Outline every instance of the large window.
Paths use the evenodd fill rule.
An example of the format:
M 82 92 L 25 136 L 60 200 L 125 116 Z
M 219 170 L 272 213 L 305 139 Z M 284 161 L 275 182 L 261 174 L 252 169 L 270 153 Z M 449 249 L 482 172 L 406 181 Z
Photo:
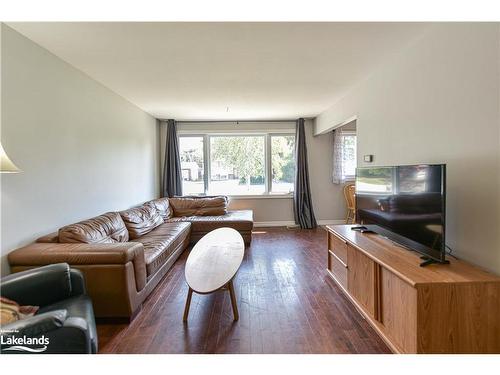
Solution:
M 213 195 L 221 194 L 230 195 L 285 195 L 293 192 L 295 168 L 295 136 L 291 134 L 230 134 L 218 135 L 207 134 L 203 135 L 179 135 L 179 141 L 183 186 L 183 193 L 187 195 L 200 195 L 204 194 Z

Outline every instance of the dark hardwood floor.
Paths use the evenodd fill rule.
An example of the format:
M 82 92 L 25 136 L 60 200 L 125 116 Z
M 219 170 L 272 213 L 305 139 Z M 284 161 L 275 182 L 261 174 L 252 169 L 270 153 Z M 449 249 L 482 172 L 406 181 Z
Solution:
M 100 353 L 390 353 L 389 349 L 346 298 L 326 273 L 326 232 L 321 228 L 314 230 L 289 230 L 285 228 L 256 228 L 251 246 L 247 248 L 243 263 L 234 281 L 240 315 L 240 321 L 233 322 L 229 293 L 221 291 L 211 295 L 193 295 L 188 323 L 183 324 L 182 319 L 184 305 L 188 289 L 184 279 L 184 265 L 189 251 L 181 257 L 144 304 L 142 310 L 131 324 L 98 324 Z

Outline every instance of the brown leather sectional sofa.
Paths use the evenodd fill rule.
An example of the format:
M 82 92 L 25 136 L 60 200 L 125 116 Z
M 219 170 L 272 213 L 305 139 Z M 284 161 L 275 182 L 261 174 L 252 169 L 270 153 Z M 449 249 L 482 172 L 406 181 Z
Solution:
M 211 230 L 222 227 L 230 227 L 239 231 L 247 244 L 251 242 L 251 233 L 253 226 L 253 214 L 251 210 L 227 211 L 227 197 L 209 197 L 205 198 L 184 197 L 180 198 L 162 198 L 146 202 L 142 206 L 119 212 L 111 212 L 77 223 L 60 228 L 58 232 L 40 238 L 34 243 L 9 253 L 8 258 L 12 273 L 48 264 L 64 262 L 84 273 L 89 294 L 92 298 L 96 317 L 104 318 L 133 318 L 143 302 L 190 243 L 195 242 Z

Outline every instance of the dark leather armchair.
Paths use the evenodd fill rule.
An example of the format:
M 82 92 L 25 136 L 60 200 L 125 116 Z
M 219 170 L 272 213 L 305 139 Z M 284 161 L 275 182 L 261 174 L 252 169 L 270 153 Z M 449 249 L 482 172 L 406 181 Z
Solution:
M 16 338 L 28 337 L 33 338 L 49 338 L 44 353 L 97 353 L 97 338 L 94 314 L 91 299 L 87 296 L 84 277 L 80 271 L 71 268 L 65 263 L 59 263 L 45 266 L 9 275 L 1 279 L 1 295 L 22 305 L 33 305 L 41 307 L 35 316 L 21 320 L 2 326 L 3 343 L 7 341 L 7 337 Z M 2 353 L 20 353 L 26 351 L 7 349 L 13 345 L 2 344 Z

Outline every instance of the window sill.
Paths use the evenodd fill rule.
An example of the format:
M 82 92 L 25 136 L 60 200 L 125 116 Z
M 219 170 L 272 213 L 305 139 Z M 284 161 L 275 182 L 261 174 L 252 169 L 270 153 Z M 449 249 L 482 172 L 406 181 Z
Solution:
M 248 199 L 252 200 L 257 199 L 293 199 L 293 194 L 263 194 L 261 195 L 226 195 L 232 200 L 243 200 Z

